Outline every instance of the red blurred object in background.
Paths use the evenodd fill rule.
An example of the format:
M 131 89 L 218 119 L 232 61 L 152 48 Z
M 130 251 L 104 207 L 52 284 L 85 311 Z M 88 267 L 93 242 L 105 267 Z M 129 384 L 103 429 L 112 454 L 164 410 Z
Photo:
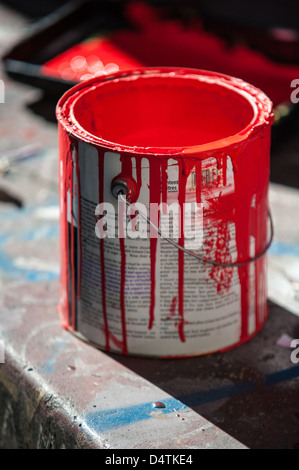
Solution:
M 197 17 L 190 21 L 187 28 L 179 19 L 169 19 L 162 16 L 158 10 L 144 3 L 137 2 L 128 4 L 126 8 L 126 14 L 129 21 L 134 27 L 130 29 L 126 28 L 104 35 L 94 36 L 71 48 L 47 62 L 42 68 L 42 73 L 72 81 L 78 81 L 119 70 L 126 70 L 142 66 L 165 66 L 188 67 L 210 70 L 241 78 L 261 89 L 270 97 L 275 106 L 290 101 L 291 90 L 290 85 L 292 80 L 299 76 L 299 65 L 278 63 L 246 45 L 240 43 L 229 47 L 227 41 L 212 33 L 205 30 L 202 23 Z

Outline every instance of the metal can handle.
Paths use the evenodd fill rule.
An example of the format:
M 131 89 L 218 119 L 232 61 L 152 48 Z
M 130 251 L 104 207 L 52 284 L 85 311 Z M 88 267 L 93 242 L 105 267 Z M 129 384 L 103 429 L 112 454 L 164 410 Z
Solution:
M 180 245 L 172 239 L 167 237 L 163 236 L 159 228 L 155 226 L 148 217 L 143 214 L 140 210 L 136 211 L 153 229 L 157 232 L 159 236 L 167 241 L 171 244 L 178 249 L 202 262 L 203 263 L 225 268 L 237 267 L 237 268 L 246 266 L 250 263 L 254 262 L 266 254 L 272 243 L 274 236 L 274 232 L 273 219 L 269 208 L 268 210 L 268 215 L 270 227 L 270 232 L 269 239 L 264 249 L 253 257 L 251 257 L 246 260 L 242 262 L 236 262 L 226 263 L 218 262 L 214 260 L 208 259 Z M 119 198 L 127 205 L 130 206 L 130 202 L 128 201 L 127 196 L 128 192 L 125 187 L 120 188 L 119 185 L 119 191 L 117 192 L 117 196 L 115 191 L 111 191 L 114 196 Z

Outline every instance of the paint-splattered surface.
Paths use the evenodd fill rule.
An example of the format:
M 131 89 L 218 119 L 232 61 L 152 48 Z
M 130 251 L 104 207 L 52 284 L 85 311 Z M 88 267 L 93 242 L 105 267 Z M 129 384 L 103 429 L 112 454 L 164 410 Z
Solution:
M 270 195 L 270 202 L 272 209 L 275 227 L 275 238 L 270 250 L 269 263 L 269 297 L 275 302 L 299 316 L 299 226 L 298 209 L 299 201 L 298 190 L 280 185 L 272 184 Z
M 19 198 L 23 203 L 22 209 L 9 202 L 0 202 L 0 339 L 5 361 L 0 367 L 0 447 L 50 448 L 175 449 L 218 448 L 299 448 L 299 366 L 290 362 L 291 349 L 276 343 L 284 334 L 299 339 L 299 303 L 297 291 L 299 254 L 299 232 L 296 228 L 299 196 L 297 191 L 276 185 L 271 187 L 271 201 L 276 229 L 276 237 L 269 256 L 269 294 L 271 298 L 269 319 L 264 329 L 250 342 L 226 353 L 179 360 L 158 360 L 124 357 L 101 352 L 62 329 L 57 314 L 59 260 L 57 138 L 56 126 L 48 123 L 28 110 L 27 106 L 39 97 L 38 91 L 11 82 L 5 78 L 6 104 L 0 104 L 0 152 L 33 142 L 41 144 L 42 152 L 36 157 L 16 166 L 0 180 L 2 190 Z M 23 31 L 24 20 L 0 7 L 0 22 L 6 25 L 5 35 L 0 27 L 0 52 Z M 162 402 L 166 407 L 153 407 L 154 402 Z

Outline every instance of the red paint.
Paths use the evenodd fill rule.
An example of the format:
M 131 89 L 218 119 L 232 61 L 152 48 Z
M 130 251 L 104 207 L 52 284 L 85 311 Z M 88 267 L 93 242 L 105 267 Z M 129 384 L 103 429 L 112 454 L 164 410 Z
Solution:
M 155 211 L 151 211 L 151 204 L 159 205 L 161 200 L 161 173 L 160 160 L 155 159 L 150 162 L 149 177 L 150 206 L 150 219 L 154 224 L 155 226 L 159 227 L 159 214 Z M 157 238 L 158 236 L 155 230 L 150 226 L 150 258 L 151 280 L 150 310 L 149 313 L 149 323 L 148 327 L 150 331 L 153 328 L 155 316 L 156 296 L 156 267 L 157 245 Z
M 105 263 L 104 251 L 105 247 L 105 240 L 101 238 L 100 241 L 100 252 L 101 274 L 102 309 L 104 322 L 105 344 L 105 349 L 109 351 L 111 349 L 110 342 L 111 340 L 120 350 L 121 348 L 123 354 L 127 354 L 126 316 L 125 315 L 125 276 L 126 262 L 124 238 L 124 227 L 120 227 L 120 236 L 121 266 L 120 297 L 120 306 L 122 330 L 122 340 L 117 339 L 111 332 L 109 329 L 109 324 L 108 320 L 106 296 Z M 99 181 L 99 203 L 104 203 L 104 152 L 99 150 L 98 153 Z M 131 159 L 123 159 L 122 174 L 130 177 L 132 170 L 132 166 Z M 123 221 L 122 215 L 119 220 Z
M 79 159 L 78 150 L 78 146 L 76 146 L 75 151 L 75 161 L 77 185 L 77 189 L 78 215 L 78 251 L 79 255 L 78 264 L 78 273 L 77 294 L 77 298 L 80 299 L 81 295 L 81 290 L 82 268 L 82 245 L 81 241 L 82 237 L 81 232 L 81 193 L 80 174 Z
M 222 161 L 222 173 L 223 187 L 225 187 L 227 183 L 227 157 L 228 156 L 224 155 Z
M 168 176 L 167 171 L 168 165 L 168 161 L 167 159 L 163 159 L 161 162 L 161 191 L 163 207 L 164 207 L 164 204 L 167 204 L 168 196 Z
M 195 173 L 196 185 L 196 200 L 197 204 L 200 204 L 202 201 L 202 162 L 203 161 L 200 160 L 196 161 L 195 167 L 196 175 Z
M 105 75 L 111 70 L 115 71 L 120 70 L 126 70 L 142 66 L 142 62 L 139 61 L 125 52 L 122 48 L 116 45 L 108 38 L 98 37 L 94 37 L 74 46 L 60 54 L 44 64 L 41 68 L 41 73 L 45 75 L 62 78 L 64 80 L 76 82 L 94 76 Z
M 136 178 L 137 188 L 139 188 L 139 192 L 142 185 L 142 158 L 140 158 L 136 157 Z
M 121 175 L 119 176 L 123 175 L 130 178 L 132 177 L 132 161 L 131 157 L 123 156 L 121 156 L 122 170 Z
M 249 47 L 244 43 L 236 44 L 232 47 L 227 47 L 226 41 L 217 35 L 207 31 L 199 18 L 192 18 L 187 27 L 178 19 L 165 17 L 165 12 L 142 2 L 129 2 L 123 8 L 129 25 L 134 26 L 112 31 L 105 37 L 101 34 L 97 37 L 89 38 L 53 58 L 41 67 L 41 73 L 69 80 L 78 81 L 83 77 L 97 73 L 105 73 L 105 67 L 110 63 L 116 64 L 120 70 L 127 70 L 142 66 L 149 67 L 155 67 L 157 63 L 164 66 L 189 67 L 211 70 L 237 77 L 241 77 L 267 93 L 275 105 L 290 101 L 290 84 L 294 77 L 299 77 L 299 68 L 297 64 L 286 63 L 282 64 L 268 58 L 260 52 Z M 79 56 L 86 60 L 80 65 L 72 64 L 72 60 Z M 102 62 L 98 67 L 94 67 L 95 57 Z
M 106 305 L 106 291 L 105 272 L 105 268 L 104 247 L 104 239 L 100 239 L 100 252 L 101 274 L 101 282 L 102 304 L 102 309 L 105 328 L 104 327 L 105 337 L 105 349 L 109 351 L 110 350 L 110 346 L 109 339 L 110 338 L 109 331 L 107 312 Z
M 110 349 L 110 345 L 109 338 L 110 340 L 109 331 L 108 318 L 107 314 L 106 297 L 106 280 L 105 271 L 104 244 L 105 242 L 103 238 L 100 238 L 100 252 L 101 274 L 101 284 L 102 304 L 102 308 L 104 324 L 105 340 L 105 349 L 109 351 Z M 99 204 L 104 203 L 104 153 L 98 150 L 98 160 L 99 182 Z
M 178 253 L 178 311 L 180 319 L 179 321 L 178 328 L 179 336 L 182 342 L 185 342 L 184 327 L 184 256 L 185 256 L 183 251 L 179 250 Z M 179 236 L 178 242 L 180 246 L 184 247 L 184 211 L 183 209 L 186 198 L 186 186 L 188 174 L 187 175 L 184 166 L 184 161 L 179 160 L 179 178 L 178 197 L 178 201 L 180 208 Z
M 127 354 L 127 348 L 124 348 L 124 345 L 123 340 L 118 339 L 115 335 L 113 335 L 111 331 L 108 331 L 109 339 L 120 351 L 122 351 L 123 354 Z
M 60 227 L 62 236 L 60 238 L 60 261 L 61 265 L 60 276 L 60 300 L 58 308 L 59 314 L 64 328 L 70 328 L 70 321 L 69 300 L 72 294 L 69 291 L 69 285 L 71 277 L 71 273 L 69 271 L 69 239 L 67 213 L 67 196 L 68 190 L 73 193 L 71 184 L 72 174 L 72 161 L 73 141 L 69 139 L 67 135 L 59 127 L 59 143 L 61 159 L 60 158 L 59 181 L 60 213 Z
M 83 125 L 87 140 L 92 133 L 94 143 L 105 141 L 120 151 L 127 149 L 138 156 L 140 148 L 141 154 L 181 154 L 207 152 L 215 149 L 215 141 L 219 147 L 226 146 L 231 142 L 243 141 L 245 135 L 241 134 L 245 127 L 250 133 L 250 122 L 254 120 L 253 111 L 246 100 L 241 94 L 236 96 L 233 80 L 222 83 L 220 79 L 215 83 L 208 79 L 203 82 L 197 80 L 191 72 L 178 74 L 174 85 L 172 77 L 161 79 L 161 74 L 151 76 L 140 79 L 123 80 L 119 85 L 119 92 L 115 93 L 115 80 L 108 80 L 105 85 L 105 93 L 101 93 L 99 88 L 92 88 L 91 84 L 96 82 L 90 81 L 90 90 L 74 103 L 74 113 Z M 227 113 L 233 104 L 238 119 L 228 119 Z M 206 158 L 203 154 L 196 158 Z M 188 112 L 180 112 L 185 108 Z M 123 74 L 117 74 L 120 78 Z
M 119 241 L 120 245 L 121 259 L 121 271 L 120 294 L 120 308 L 121 314 L 122 336 L 123 337 L 122 344 L 122 353 L 127 355 L 128 351 L 127 342 L 126 321 L 125 298 L 125 293 L 126 271 L 126 262 L 125 243 L 124 238 L 120 238 Z M 125 178 L 132 178 L 132 161 L 131 157 L 122 156 L 121 158 L 122 168 L 121 175 L 124 175 Z M 122 208 L 126 211 L 126 206 Z M 123 220 L 123 217 L 120 218 Z
M 66 274 L 67 286 L 71 285 L 72 274 L 69 265 L 69 256 L 68 256 L 70 240 L 69 239 L 68 212 L 68 193 L 70 190 L 70 198 L 72 198 L 72 187 L 71 183 L 72 167 L 72 157 L 71 152 L 66 163 L 66 186 L 65 190 L 66 198 L 66 214 L 67 220 L 65 225 L 66 237 L 67 246 L 66 247 L 67 251 L 66 252 L 66 258 L 65 262 L 66 266 Z M 67 326 L 71 328 L 71 312 L 69 306 L 70 299 L 72 298 L 72 291 L 70 290 L 67 297 Z M 72 261 L 72 250 L 70 253 L 70 258 Z
M 234 223 L 236 230 L 237 263 L 250 259 L 250 235 L 254 234 L 256 238 L 256 255 L 262 251 L 267 241 L 266 225 L 268 206 L 267 194 L 269 177 L 270 125 L 272 121 L 271 104 L 261 92 L 239 80 L 210 72 L 192 71 L 160 70 L 144 76 L 142 71 L 136 71 L 134 79 L 127 78 L 125 74 L 117 74 L 103 86 L 97 87 L 98 83 L 103 84 L 104 80 L 93 80 L 74 89 L 82 93 L 74 102 L 74 90 L 67 93 L 63 101 L 63 112 L 67 115 L 70 108 L 79 120 L 71 131 L 75 137 L 98 147 L 120 153 L 122 166 L 121 175 L 132 178 L 132 157 L 136 155 L 136 178 L 139 189 L 141 184 L 141 156 L 147 158 L 149 163 L 149 203 L 167 202 L 167 160 L 171 157 L 177 160 L 179 172 L 178 200 L 182 209 L 186 199 L 186 184 L 191 171 L 196 170 L 196 199 L 198 203 L 204 202 L 204 222 L 208 231 L 204 246 L 205 258 L 221 263 L 232 263 L 232 256 L 229 249 L 230 235 L 229 224 Z M 213 283 L 219 295 L 230 290 L 233 273 L 237 269 L 240 286 L 241 318 L 240 345 L 250 337 L 248 330 L 249 308 L 249 264 L 238 268 L 227 268 L 205 264 L 209 282 Z M 184 291 L 184 267 L 187 255 L 178 250 L 178 283 L 176 296 L 179 320 L 178 327 L 180 342 L 188 342 L 185 332 Z M 120 306 L 122 330 L 122 353 L 128 354 L 125 299 L 126 263 L 125 239 L 120 238 L 121 267 Z M 155 322 L 157 234 L 151 228 L 150 252 L 151 286 L 149 320 L 148 328 L 152 329 Z M 202 178 L 203 160 L 214 157 L 217 167 L 210 182 Z M 265 319 L 265 306 L 260 303 L 256 292 L 256 331 L 260 328 Z M 225 193 L 229 158 L 234 170 L 234 192 Z M 184 213 L 181 209 L 179 245 L 184 246 Z M 256 279 L 263 278 L 264 258 L 255 264 Z M 252 197 L 256 196 L 256 207 L 252 208 Z M 64 121 L 63 124 L 68 131 L 70 125 Z M 103 181 L 103 168 L 98 178 Z M 107 325 L 105 334 L 110 337 Z M 215 189 L 221 192 L 215 197 Z M 152 222 L 159 225 L 159 219 Z M 199 73 L 204 78 L 197 79 Z M 95 109 L 96 113 L 89 111 Z
M 73 212 L 74 190 L 74 181 L 73 177 L 74 171 L 73 166 L 73 160 L 72 158 L 70 168 L 71 173 L 70 180 L 70 187 L 69 185 L 70 194 L 71 208 L 70 206 L 71 218 L 71 248 L 70 246 L 71 252 L 71 271 L 70 276 L 71 274 L 72 296 L 72 311 L 71 309 L 72 319 L 71 326 L 74 331 L 75 327 L 75 314 L 76 300 L 75 293 L 76 295 L 75 288 L 75 278 L 76 274 L 75 269 L 75 258 L 74 235 L 74 216 Z
M 121 238 L 125 238 L 126 222 L 126 207 L 125 203 L 120 200 L 118 203 L 118 237 Z
M 154 68 L 158 63 L 164 66 L 189 67 L 210 70 L 233 76 L 240 77 L 264 91 L 276 105 L 290 101 L 290 84 L 294 77 L 299 77 L 299 68 L 297 63 L 282 63 L 268 58 L 260 52 L 248 46 L 244 43 L 235 44 L 231 47 L 227 47 L 227 42 L 218 35 L 207 31 L 200 17 L 194 17 L 188 22 L 187 26 L 179 19 L 165 17 L 164 9 L 160 11 L 149 5 L 129 2 L 127 9 L 127 18 L 136 25 L 134 29 L 116 31 L 110 38 L 111 42 L 145 66 Z
M 173 297 L 170 308 L 170 315 L 173 316 L 175 315 L 177 304 L 177 297 Z

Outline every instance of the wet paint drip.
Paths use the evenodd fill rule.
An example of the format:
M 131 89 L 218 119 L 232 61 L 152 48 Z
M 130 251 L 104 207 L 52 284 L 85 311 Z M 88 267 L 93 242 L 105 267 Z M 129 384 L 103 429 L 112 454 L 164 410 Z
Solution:
M 136 157 L 136 179 L 138 190 L 140 191 L 142 184 L 142 159 L 141 157 L 139 158 Z
M 222 159 L 222 171 L 223 183 L 223 187 L 225 187 L 227 183 L 227 157 L 225 154 Z
M 234 218 L 236 229 L 236 245 L 239 261 L 245 260 L 251 257 L 250 246 L 250 235 L 254 234 L 255 244 L 255 250 L 254 255 L 257 255 L 264 248 L 267 238 L 267 225 L 265 224 L 268 214 L 268 202 L 266 194 L 268 188 L 269 172 L 269 163 L 261 165 L 259 164 L 260 160 L 265 153 L 265 148 L 263 148 L 263 138 L 259 137 L 249 142 L 241 148 L 231 151 L 231 155 L 234 171 L 234 182 L 235 186 L 234 199 Z M 249 326 L 249 292 L 250 266 L 248 263 L 246 266 L 238 267 L 238 274 L 240 283 L 241 297 L 241 328 L 240 341 L 242 342 L 248 336 Z M 265 257 L 254 262 L 255 280 L 255 295 L 258 295 L 259 290 L 265 276 L 264 268 L 265 264 Z M 265 300 L 260 304 L 256 301 L 256 328 L 258 330 L 265 320 L 266 316 L 260 321 L 261 309 L 265 314 Z M 263 292 L 261 298 L 266 299 L 266 295 L 265 286 L 262 286 Z M 252 199 L 253 195 L 256 201 L 255 207 L 252 208 Z M 250 222 L 253 217 L 254 223 L 254 227 L 250 226 Z M 269 138 L 265 146 L 270 146 Z M 242 149 L 242 158 L 238 157 Z M 254 171 L 257 167 L 259 171 Z M 255 181 L 256 177 L 259 181 Z M 252 211 L 254 215 L 251 217 Z
M 78 263 L 81 263 L 80 238 L 78 230 L 80 234 L 80 203 L 78 206 L 78 214 L 74 215 L 74 200 L 80 200 L 80 183 L 78 159 L 77 146 L 76 141 L 65 139 L 60 134 L 61 144 L 64 150 L 64 157 L 60 163 L 60 179 L 59 183 L 60 205 L 60 226 L 63 236 L 60 243 L 61 253 L 61 286 L 60 293 L 61 305 L 59 312 L 62 318 L 62 323 L 65 328 L 70 328 L 74 331 L 76 328 L 77 300 L 80 294 L 80 283 L 81 277 L 80 272 L 81 268 L 79 264 L 79 274 L 78 271 Z M 64 283 L 67 288 L 63 288 Z
M 73 175 L 72 154 L 73 144 L 65 136 L 60 133 L 61 145 L 63 149 L 63 157 L 60 164 L 60 189 L 61 229 L 64 236 L 61 240 L 60 248 L 61 250 L 61 262 L 62 266 L 61 273 L 61 284 L 60 295 L 61 309 L 60 313 L 62 318 L 62 323 L 65 328 L 69 328 L 71 325 L 70 311 L 71 287 L 71 282 L 72 276 L 70 262 L 73 259 L 72 254 L 69 258 L 69 248 L 70 238 L 68 218 L 68 209 L 69 211 L 68 201 L 70 202 L 73 194 L 72 179 Z
M 74 236 L 75 238 L 74 231 L 74 178 L 73 180 L 74 171 L 73 158 L 71 161 L 71 166 L 70 189 L 71 187 L 70 196 L 70 204 L 71 224 L 70 228 L 71 236 L 71 272 L 70 270 L 71 280 L 72 304 L 71 311 L 72 317 L 71 326 L 75 331 L 75 325 L 76 303 L 76 297 L 75 278 L 76 274 L 75 267 L 75 245 Z
M 150 331 L 153 328 L 155 316 L 156 296 L 156 264 L 158 233 L 150 226 L 150 260 L 151 282 L 150 308 L 149 317 L 149 323 L 148 327 Z M 157 158 L 148 163 L 150 164 L 149 173 L 150 175 L 149 177 L 150 205 L 151 208 L 151 204 L 160 204 L 161 196 L 161 187 L 160 183 L 161 179 L 161 171 L 160 162 Z M 150 216 L 152 222 L 159 228 L 159 214 L 155 211 L 151 211 Z
M 196 200 L 197 204 L 200 204 L 202 201 L 202 162 L 199 158 L 198 162 L 197 160 L 195 166 L 196 187 Z
M 173 316 L 175 315 L 177 306 L 177 297 L 173 297 L 170 308 L 170 315 Z
M 71 326 L 70 311 L 70 303 L 71 291 L 70 287 L 71 279 L 71 272 L 69 260 L 69 245 L 70 241 L 69 240 L 70 236 L 69 232 L 68 215 L 68 194 L 71 190 L 72 195 L 72 188 L 70 182 L 72 171 L 72 167 L 70 172 L 71 160 L 71 155 L 67 154 L 67 158 L 65 162 L 65 172 L 66 184 L 64 189 L 65 195 L 65 209 L 66 213 L 65 215 L 66 219 L 65 226 L 65 236 L 66 240 L 65 255 L 65 261 L 64 259 L 66 278 L 67 287 L 66 306 L 66 326 L 69 327 Z M 72 258 L 72 252 L 71 254 L 71 260 Z
M 238 158 L 238 177 L 235 177 L 235 213 L 236 235 L 236 243 L 239 259 L 248 259 L 250 255 L 249 242 L 249 235 L 248 212 L 251 202 L 249 199 L 250 191 L 248 187 L 249 181 L 245 182 L 245 178 L 241 178 L 241 174 L 247 175 L 242 172 L 242 162 Z M 248 286 L 249 276 L 249 265 L 238 268 L 241 293 L 241 340 L 247 336 L 248 328 L 248 314 L 249 292 Z M 233 153 L 231 156 L 233 163 L 237 158 L 237 153 Z
M 77 286 L 77 299 L 80 300 L 81 296 L 81 290 L 82 268 L 82 245 L 81 241 L 82 237 L 81 232 L 82 229 L 81 224 L 81 195 L 80 172 L 78 146 L 76 142 L 75 147 L 75 159 L 76 175 L 77 185 L 75 193 L 77 199 L 78 209 L 77 219 L 78 233 L 78 263 Z
M 119 231 L 119 245 L 121 257 L 121 272 L 119 288 L 119 294 L 120 298 L 119 303 L 121 319 L 122 340 L 120 340 L 109 330 L 106 296 L 105 265 L 104 245 L 105 241 L 102 237 L 100 240 L 101 279 L 102 309 L 104 322 L 105 344 L 105 349 L 109 351 L 111 348 L 110 341 L 126 355 L 128 351 L 127 341 L 126 322 L 125 291 L 126 275 L 126 258 L 124 236 L 125 227 L 123 226 L 124 218 L 124 214 L 121 212 L 126 209 L 120 204 Z M 99 182 L 99 203 L 104 203 L 104 152 L 98 150 Z M 132 175 L 132 163 L 131 159 L 122 159 L 122 175 L 127 177 Z
M 166 158 L 161 161 L 161 191 L 163 207 L 165 207 L 164 204 L 167 204 L 168 198 L 168 176 L 167 172 L 168 166 L 168 158 L 167 160 Z
M 126 274 L 126 258 L 125 239 L 120 236 L 119 241 L 120 250 L 121 256 L 121 269 L 120 292 L 120 309 L 121 315 L 122 337 L 122 353 L 127 355 L 128 351 L 127 341 L 126 320 L 125 292 Z M 121 159 L 122 168 L 121 175 L 124 175 L 125 178 L 132 178 L 132 161 L 131 157 L 126 157 L 128 158 L 122 156 Z M 120 220 L 124 220 L 125 217 L 120 216 Z M 124 206 L 123 208 L 124 212 L 126 209 Z
M 183 251 L 179 249 L 178 256 L 178 311 L 180 319 L 178 326 L 179 337 L 182 342 L 186 342 L 184 331 L 184 256 L 185 256 Z M 184 212 L 183 208 L 185 203 L 186 197 L 186 190 L 187 178 L 186 169 L 182 160 L 179 160 L 179 178 L 178 201 L 180 209 L 180 218 L 179 225 L 180 229 L 179 234 L 180 234 L 178 242 L 180 246 L 184 247 L 184 242 L 185 238 L 184 233 Z
M 100 240 L 100 253 L 101 275 L 101 283 L 102 305 L 102 311 L 104 323 L 105 343 L 105 348 L 108 352 L 110 349 L 110 340 L 108 320 L 106 298 L 106 289 L 105 268 L 104 245 L 104 240 L 102 237 Z M 104 153 L 99 150 L 98 153 L 98 161 L 99 183 L 99 204 L 104 203 Z
M 176 312 L 178 301 L 177 297 L 173 297 L 169 310 L 169 314 L 170 315 L 166 316 L 166 320 L 171 320 L 175 319 L 176 320 Z M 178 322 L 176 321 L 175 323 L 175 327 L 178 327 Z

